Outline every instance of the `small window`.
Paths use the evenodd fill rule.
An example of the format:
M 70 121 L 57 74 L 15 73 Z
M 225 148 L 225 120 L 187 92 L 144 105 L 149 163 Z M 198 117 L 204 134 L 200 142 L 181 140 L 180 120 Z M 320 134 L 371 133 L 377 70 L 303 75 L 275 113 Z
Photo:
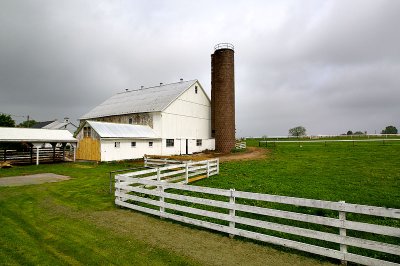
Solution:
M 149 147 L 153 147 L 153 142 L 151 140 L 149 143 Z
M 197 139 L 196 142 L 196 146 L 202 146 L 202 139 Z
M 174 147 L 174 139 L 167 139 L 166 142 L 166 147 Z
M 136 148 L 136 142 L 131 142 L 131 147 Z
M 83 134 L 84 132 L 84 137 L 91 137 L 91 128 L 89 127 L 84 127 L 84 129 Z
M 133 118 L 129 118 L 128 122 L 129 124 L 133 124 Z
M 195 86 L 195 91 L 196 95 L 198 92 L 198 88 L 199 87 Z
M 120 148 L 120 142 L 115 142 L 114 145 L 115 148 Z

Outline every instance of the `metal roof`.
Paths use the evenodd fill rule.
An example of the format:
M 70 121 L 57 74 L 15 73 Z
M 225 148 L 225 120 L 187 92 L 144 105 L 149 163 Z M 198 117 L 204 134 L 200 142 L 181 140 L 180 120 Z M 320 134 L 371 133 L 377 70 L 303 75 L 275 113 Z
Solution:
M 182 81 L 175 83 L 168 84 L 136 90 L 132 90 L 117 94 L 108 99 L 81 117 L 81 119 L 87 119 L 107 116 L 135 113 L 163 111 L 172 102 L 195 83 L 198 80 L 191 80 L 189 81 Z
M 24 128 L 0 127 L 0 142 L 29 142 L 33 143 L 37 142 L 40 143 L 44 142 L 46 143 L 55 142 L 59 143 L 64 142 L 69 143 L 67 142 L 73 143 L 77 141 L 73 136 L 68 130 L 56 130 L 46 129 Z
M 54 120 L 50 121 L 37 122 L 36 124 L 32 125 L 31 129 L 32 128 L 43 128 L 48 125 L 53 123 L 54 122 L 56 121 Z
M 148 126 L 140 125 L 123 124 L 91 121 L 86 121 L 96 132 L 101 138 L 126 138 L 155 139 L 160 138 L 156 134 L 154 130 Z

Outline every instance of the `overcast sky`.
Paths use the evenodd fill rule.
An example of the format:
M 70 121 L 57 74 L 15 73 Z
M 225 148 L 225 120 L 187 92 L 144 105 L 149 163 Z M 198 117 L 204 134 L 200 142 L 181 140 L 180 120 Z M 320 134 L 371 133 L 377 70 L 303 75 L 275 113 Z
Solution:
M 214 45 L 221 42 L 231 42 L 235 47 L 236 117 L 237 136 L 287 135 L 288 129 L 300 125 L 304 126 L 309 134 L 335 134 L 358 130 L 378 133 L 389 124 L 400 128 L 400 1 L 359 0 L 311 1 L 151 1 L 80 1 L 1 0 L 0 5 L 0 112 L 16 115 L 30 115 L 31 119 L 43 121 L 67 116 L 75 120 L 117 92 L 148 86 L 179 81 L 179 79 L 198 79 L 209 95 L 211 89 L 210 58 Z M 19 122 L 25 118 L 13 117 Z

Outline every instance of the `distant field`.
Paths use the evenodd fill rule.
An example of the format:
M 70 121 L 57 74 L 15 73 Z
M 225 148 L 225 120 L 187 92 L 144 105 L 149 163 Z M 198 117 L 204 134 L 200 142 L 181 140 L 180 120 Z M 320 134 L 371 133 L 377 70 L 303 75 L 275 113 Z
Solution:
M 259 146 L 259 141 L 265 142 L 265 141 L 269 142 L 280 141 L 278 142 L 287 141 L 321 141 L 325 140 L 330 141 L 336 141 L 334 140 L 340 141 L 345 140 L 343 141 L 348 141 L 355 140 L 353 141 L 362 140 L 375 140 L 379 139 L 386 140 L 396 139 L 400 139 L 400 135 L 344 135 L 340 136 L 315 136 L 293 137 L 276 137 L 254 138 L 246 138 L 247 145 L 254 146 Z
M 263 265 L 269 258 L 271 263 L 291 265 L 316 265 L 322 262 L 311 258 L 315 256 L 266 245 L 255 244 L 250 241 L 233 241 L 223 235 L 195 229 L 155 217 L 116 208 L 113 203 L 113 195 L 108 194 L 108 172 L 141 164 L 133 163 L 116 163 L 104 164 L 82 163 L 16 167 L 11 169 L 0 169 L 0 177 L 7 176 L 48 172 L 70 176 L 71 180 L 57 183 L 19 187 L 0 188 L 0 223 L 2 227 L 0 231 L 0 265 L 31 264 L 114 264 L 159 265 L 211 265 L 216 259 L 223 264 L 244 264 Z M 279 143 L 265 150 L 267 157 L 260 160 L 227 162 L 220 165 L 220 175 L 198 181 L 194 185 L 224 188 L 234 188 L 238 190 L 325 200 L 337 201 L 395 208 L 400 208 L 400 142 L 390 142 L 347 143 L 310 143 L 299 145 L 295 143 Z M 389 219 L 377 221 L 380 223 L 400 227 L 400 223 Z M 247 140 L 248 145 L 258 146 L 258 140 Z M 329 259 L 321 259 L 323 263 L 329 263 Z M 322 215 L 332 215 L 328 211 Z M 389 239 L 391 243 L 399 240 Z M 328 231 L 332 229 L 322 228 Z

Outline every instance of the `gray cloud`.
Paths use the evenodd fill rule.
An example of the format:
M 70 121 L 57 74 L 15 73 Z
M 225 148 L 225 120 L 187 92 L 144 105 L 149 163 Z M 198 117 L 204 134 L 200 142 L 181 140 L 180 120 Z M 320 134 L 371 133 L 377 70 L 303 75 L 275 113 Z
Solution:
M 239 135 L 285 135 L 290 127 L 304 125 L 313 134 L 332 134 L 355 130 L 379 131 L 389 124 L 399 127 L 400 71 L 400 37 L 396 28 L 400 23 L 400 3 L 396 1 L 228 1 L 175 1 L 1 1 L 0 6 L 0 112 L 22 115 L 29 114 L 38 121 L 69 116 L 76 119 L 112 95 L 127 88 L 135 88 L 176 81 L 180 78 L 190 79 L 197 78 L 210 92 L 210 55 L 215 44 L 228 41 L 235 45 L 237 131 Z

